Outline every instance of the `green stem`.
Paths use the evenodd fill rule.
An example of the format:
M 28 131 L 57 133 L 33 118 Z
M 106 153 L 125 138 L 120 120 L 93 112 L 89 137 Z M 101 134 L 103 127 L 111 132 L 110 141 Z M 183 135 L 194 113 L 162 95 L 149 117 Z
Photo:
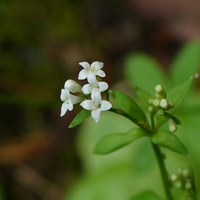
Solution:
M 165 165 L 164 161 L 164 157 L 158 145 L 152 143 L 153 149 L 155 153 L 156 157 L 159 167 L 162 179 L 164 189 L 166 197 L 167 197 L 167 200 L 173 200 L 173 197 L 171 193 L 169 184 L 168 175 Z M 154 117 L 155 113 L 151 113 L 150 117 L 151 123 L 152 132 L 154 133 L 155 131 L 155 124 Z
M 153 149 L 155 153 L 156 157 L 159 167 L 163 183 L 163 185 L 166 197 L 167 197 L 167 200 L 173 200 L 173 197 L 171 193 L 169 183 L 167 171 L 165 166 L 164 159 L 162 152 L 160 150 L 159 146 L 156 145 L 152 143 Z

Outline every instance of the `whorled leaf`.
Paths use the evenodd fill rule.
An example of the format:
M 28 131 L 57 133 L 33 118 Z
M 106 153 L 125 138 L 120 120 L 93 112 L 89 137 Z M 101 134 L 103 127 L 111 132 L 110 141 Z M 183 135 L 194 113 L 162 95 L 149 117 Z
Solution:
M 172 114 L 167 112 L 164 112 L 164 116 L 169 119 L 171 119 L 176 123 L 174 124 L 180 125 L 181 123 L 181 121 L 176 117 Z
M 172 80 L 173 84 L 179 84 L 185 80 L 190 76 L 196 73 L 200 68 L 200 41 L 191 41 L 184 46 L 180 52 L 175 58 L 173 64 L 172 62 L 171 72 Z
M 194 82 L 194 78 L 192 77 L 189 78 L 189 79 L 181 84 L 178 85 L 171 89 L 168 93 L 168 99 L 172 101 L 175 105 L 175 108 L 179 107 L 186 97 L 190 91 L 192 87 Z
M 110 134 L 105 136 L 101 139 L 100 140 L 95 147 L 94 152 L 94 153 L 99 154 L 107 154 L 115 151 L 145 136 L 146 135 L 145 131 L 140 128 L 134 128 L 125 133 L 116 133 Z
M 109 93 L 109 100 L 112 104 L 113 111 L 126 117 L 130 119 L 139 126 L 143 127 L 147 127 L 148 125 L 146 116 L 142 110 L 132 98 L 127 95 L 123 93 L 118 91 L 110 90 Z
M 86 110 L 83 110 L 81 111 L 76 115 L 72 121 L 69 126 L 69 128 L 73 128 L 80 124 L 81 123 L 90 116 L 90 111 Z
M 142 192 L 139 194 L 131 198 L 130 200 L 161 200 L 161 199 L 155 192 L 151 191 L 145 191 L 143 192 Z
M 128 56 L 128 57 L 125 63 L 125 74 L 126 78 L 130 83 L 133 87 L 134 87 L 138 86 L 151 94 L 154 94 L 154 89 L 155 85 L 160 84 L 165 86 L 166 84 L 166 80 L 164 74 L 161 69 L 159 65 L 154 59 L 147 55 L 143 54 L 135 54 Z
M 176 135 L 170 132 L 162 130 L 163 131 L 160 131 L 156 133 L 152 136 L 152 139 L 151 137 L 153 143 L 166 148 L 175 152 L 183 154 L 187 154 L 188 152 L 185 146 L 184 145 L 179 139 Z

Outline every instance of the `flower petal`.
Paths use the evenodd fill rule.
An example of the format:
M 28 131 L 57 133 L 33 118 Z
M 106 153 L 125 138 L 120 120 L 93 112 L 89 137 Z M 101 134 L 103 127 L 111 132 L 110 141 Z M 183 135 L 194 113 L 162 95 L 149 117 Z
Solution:
M 84 109 L 88 110 L 92 110 L 94 106 L 94 104 L 92 100 L 85 100 L 80 104 Z
M 82 101 L 82 97 L 77 96 L 70 94 L 70 100 L 72 104 L 76 104 Z
M 96 123 L 99 121 L 100 117 L 101 110 L 99 107 L 98 109 L 92 110 L 91 115 L 93 119 L 94 119 Z
M 98 88 L 93 88 L 92 92 L 91 93 L 91 99 L 94 101 L 101 102 L 101 98 L 102 100 L 101 95 L 101 94 Z
M 61 114 L 60 115 L 61 117 L 64 116 L 68 109 L 68 104 L 67 104 L 64 102 L 61 107 Z
M 94 85 L 96 82 L 97 81 L 96 78 L 95 74 L 92 72 L 90 70 L 87 76 L 87 79 L 90 84 Z
M 73 109 L 73 103 L 70 101 L 67 102 L 69 111 L 72 111 Z
M 69 91 L 66 89 L 61 89 L 60 99 L 63 101 L 67 100 L 66 99 L 69 95 Z
M 106 75 L 104 71 L 103 70 L 99 70 L 95 72 L 96 76 L 105 77 Z
M 103 100 L 101 102 L 101 109 L 102 111 L 109 110 L 112 106 L 112 105 L 109 101 Z
M 80 62 L 79 65 L 81 65 L 84 69 L 88 69 L 90 66 L 91 65 L 87 62 L 83 61 L 84 62 Z
M 91 93 L 93 88 L 91 84 L 85 84 L 82 88 L 82 92 L 85 94 L 90 94 Z
M 93 67 L 97 70 L 99 70 L 103 68 L 103 62 L 95 61 L 91 64 L 92 69 Z
M 80 71 L 78 77 L 79 80 L 83 80 L 87 78 L 88 76 L 88 71 L 85 69 L 84 69 Z
M 98 83 L 99 89 L 99 91 L 102 92 L 107 90 L 108 88 L 108 84 L 105 82 L 100 82 Z

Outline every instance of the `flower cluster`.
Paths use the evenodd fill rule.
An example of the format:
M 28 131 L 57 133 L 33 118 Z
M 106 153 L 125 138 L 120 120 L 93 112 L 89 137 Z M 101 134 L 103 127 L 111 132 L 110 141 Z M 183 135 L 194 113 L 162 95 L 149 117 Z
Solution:
M 168 119 L 169 131 L 171 132 L 175 132 L 177 130 L 177 126 L 176 123 L 173 118 L 170 118 L 168 114 L 166 112 L 174 107 L 174 103 L 171 101 L 167 99 L 167 97 L 166 93 L 164 89 L 161 85 L 156 85 L 155 90 L 155 98 L 153 98 L 149 99 L 149 109 L 148 107 L 149 112 L 153 113 L 157 113 L 158 115 L 167 117 Z
M 99 122 L 100 116 L 101 111 L 105 111 L 110 109 L 112 106 L 110 102 L 105 100 L 103 100 L 103 96 L 102 93 L 106 91 L 108 88 L 108 84 L 105 82 L 101 81 L 101 78 L 105 77 L 106 75 L 104 71 L 102 70 L 103 66 L 103 62 L 94 61 L 91 65 L 87 62 L 81 62 L 78 64 L 84 68 L 79 72 L 78 79 L 80 80 L 84 80 L 86 79 L 88 83 L 86 84 L 82 87 L 76 82 L 72 80 L 68 80 L 65 82 L 64 89 L 61 90 L 61 94 L 60 97 L 63 102 L 61 109 L 61 116 L 63 116 L 69 109 L 69 111 L 73 110 L 73 105 L 79 103 L 80 103 L 81 107 L 82 107 L 87 110 L 91 110 L 91 115 L 95 122 Z
M 179 168 L 177 172 L 172 174 L 170 177 L 170 181 L 172 186 L 175 188 L 183 190 L 187 192 L 191 195 L 193 195 L 195 190 L 194 185 L 194 180 L 192 170 L 188 168 Z

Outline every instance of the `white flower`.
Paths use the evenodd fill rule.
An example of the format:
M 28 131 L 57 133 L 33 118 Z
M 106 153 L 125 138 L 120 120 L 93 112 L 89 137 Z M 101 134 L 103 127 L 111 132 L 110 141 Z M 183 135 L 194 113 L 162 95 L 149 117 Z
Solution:
M 108 88 L 108 84 L 105 82 L 97 82 L 97 81 L 93 84 L 85 84 L 82 89 L 82 92 L 85 94 L 91 94 L 91 98 L 94 99 L 98 99 L 100 102 L 101 98 L 101 92 L 103 92 L 107 90 Z
M 112 105 L 109 101 L 96 99 L 93 99 L 89 100 L 85 100 L 80 104 L 83 108 L 87 110 L 91 110 L 91 114 L 92 118 L 96 121 L 94 122 L 98 122 L 100 118 L 100 115 L 101 111 L 105 111 L 110 109 L 112 106 Z
M 85 69 L 83 69 L 79 72 L 78 79 L 81 80 L 88 79 L 86 80 L 90 83 L 92 83 L 96 82 L 96 76 L 103 77 L 105 77 L 105 72 L 102 70 L 101 70 L 103 67 L 103 63 L 101 62 L 96 61 L 91 64 L 91 65 L 87 62 L 80 62 L 79 65 L 80 65 Z
M 61 112 L 60 116 L 62 117 L 68 110 L 71 111 L 73 110 L 73 105 L 77 103 L 81 102 L 82 98 L 74 95 L 70 94 L 69 90 L 66 87 L 65 89 L 61 89 L 61 93 L 60 98 L 63 102 L 62 106 L 61 107 Z
M 81 85 L 76 82 L 76 81 L 70 79 L 66 81 L 64 85 L 64 89 L 65 87 L 69 92 L 76 93 L 80 93 L 81 91 Z

